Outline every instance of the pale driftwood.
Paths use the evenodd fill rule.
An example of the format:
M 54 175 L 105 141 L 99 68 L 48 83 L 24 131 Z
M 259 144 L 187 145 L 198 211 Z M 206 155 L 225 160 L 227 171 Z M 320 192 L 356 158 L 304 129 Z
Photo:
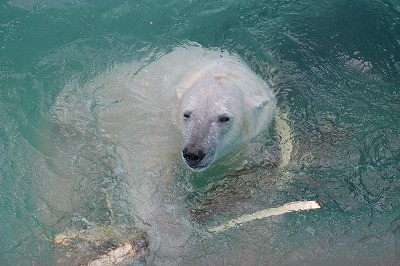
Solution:
M 295 211 L 318 209 L 322 207 L 318 201 L 299 201 L 297 202 L 293 202 L 287 203 L 280 207 L 270 208 L 255 212 L 255 213 L 243 215 L 233 219 L 221 225 L 209 228 L 208 227 L 208 231 L 213 232 L 220 232 L 233 227 L 252 221 L 272 216 L 279 215 Z
M 115 265 L 122 262 L 128 258 L 132 258 L 136 256 L 136 252 L 132 245 L 128 243 L 126 243 L 126 244 L 108 252 L 107 254 L 101 256 L 97 259 L 92 261 L 87 265 L 90 266 L 102 266 Z

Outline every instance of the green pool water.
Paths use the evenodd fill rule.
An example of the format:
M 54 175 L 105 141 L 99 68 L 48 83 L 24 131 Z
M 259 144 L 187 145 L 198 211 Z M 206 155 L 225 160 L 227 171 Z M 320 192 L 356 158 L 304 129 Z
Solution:
M 278 183 L 283 174 L 270 167 L 234 173 L 230 177 L 217 169 L 194 175 L 178 167 L 174 181 L 182 194 L 180 208 L 194 214 L 191 227 L 194 231 L 186 252 L 169 251 L 165 258 L 156 254 L 135 263 L 193 265 L 302 265 L 350 264 L 397 265 L 400 261 L 400 2 L 395 0 L 376 1 L 96 1 L 49 0 L 27 1 L 10 1 L 0 2 L 0 265 L 56 265 L 58 256 L 53 241 L 55 235 L 85 219 L 107 224 L 107 212 L 100 198 L 110 191 L 118 195 L 119 183 L 126 177 L 110 147 L 95 131 L 97 120 L 75 120 L 76 128 L 69 128 L 54 120 L 54 109 L 58 98 L 70 84 L 75 84 L 67 98 L 75 105 L 91 101 L 79 90 L 115 66 L 135 61 L 150 62 L 190 40 L 208 48 L 218 48 L 240 55 L 255 72 L 268 81 L 277 93 L 278 107 L 287 112 L 296 144 L 291 164 L 287 170 L 292 180 L 284 185 Z M 318 199 L 324 207 L 320 210 L 297 213 L 266 219 L 216 235 L 207 234 L 204 224 L 223 221 L 243 213 L 281 205 L 287 201 Z M 128 225 L 134 213 L 118 215 L 119 224 Z M 116 201 L 122 206 L 127 204 L 123 198 Z

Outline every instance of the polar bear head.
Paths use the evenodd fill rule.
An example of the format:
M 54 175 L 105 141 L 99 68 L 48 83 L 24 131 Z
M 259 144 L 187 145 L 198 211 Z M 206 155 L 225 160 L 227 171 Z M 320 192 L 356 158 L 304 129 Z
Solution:
M 177 86 L 176 97 L 176 116 L 181 129 L 183 141 L 182 146 L 182 159 L 192 170 L 204 170 L 215 160 L 233 149 L 255 137 L 272 119 L 275 106 L 275 99 L 270 87 L 241 61 L 235 57 L 229 57 L 210 62 L 204 62 L 185 75 Z

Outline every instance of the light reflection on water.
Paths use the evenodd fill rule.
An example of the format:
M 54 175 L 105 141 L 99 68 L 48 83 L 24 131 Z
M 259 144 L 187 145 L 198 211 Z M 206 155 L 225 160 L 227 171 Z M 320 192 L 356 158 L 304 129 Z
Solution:
M 187 212 L 188 219 L 196 220 L 190 251 L 179 257 L 183 265 L 202 261 L 217 263 L 280 264 L 305 263 L 309 261 L 362 260 L 385 264 L 399 259 L 399 121 L 400 24 L 398 3 L 392 1 L 380 2 L 364 1 L 321 3 L 268 1 L 261 3 L 239 3 L 235 1 L 224 3 L 187 3 L 175 2 L 159 4 L 123 3 L 78 3 L 66 1 L 56 5 L 39 1 L 34 5 L 10 0 L 0 8 L 1 20 L 0 59 L 1 98 L 0 113 L 1 184 L 0 195 L 0 260 L 1 264 L 41 264 L 54 260 L 53 236 L 71 225 L 80 226 L 82 218 L 106 224 L 110 224 L 110 214 L 106 206 L 105 195 L 111 191 L 121 210 L 129 210 L 129 201 L 121 196 L 126 176 L 114 146 L 100 137 L 95 118 L 81 119 L 72 114 L 74 128 L 69 128 L 63 123 L 48 124 L 52 119 L 49 111 L 63 88 L 73 80 L 82 87 L 114 65 L 135 60 L 150 61 L 188 38 L 207 47 L 220 47 L 239 54 L 278 91 L 278 106 L 289 111 L 297 145 L 294 157 L 287 171 L 292 174 L 292 182 L 277 186 L 276 181 L 285 176 L 272 167 L 252 169 L 245 172 L 211 172 L 193 175 L 180 166 L 175 169 L 178 190 L 183 191 L 182 204 L 176 207 Z M 225 221 L 237 215 L 295 200 L 316 198 L 325 206 L 322 210 L 270 218 L 216 235 L 204 233 L 204 225 Z M 79 91 L 71 92 L 69 101 L 91 108 L 90 98 Z M 115 218 L 125 231 L 133 219 L 129 213 L 115 212 Z M 147 23 L 154 20 L 153 28 Z M 59 195 L 71 195 L 67 199 Z

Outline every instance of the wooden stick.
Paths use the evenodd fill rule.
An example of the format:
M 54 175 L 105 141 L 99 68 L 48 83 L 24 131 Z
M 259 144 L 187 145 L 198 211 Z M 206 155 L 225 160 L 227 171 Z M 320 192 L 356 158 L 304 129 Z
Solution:
M 254 213 L 250 214 L 243 215 L 233 219 L 221 225 L 209 228 L 208 231 L 213 232 L 220 232 L 227 229 L 255 220 L 277 215 L 279 215 L 295 211 L 307 210 L 314 209 L 318 209 L 322 208 L 321 204 L 317 201 L 300 201 L 294 202 L 287 203 L 282 206 L 278 207 L 265 209 Z
M 122 262 L 126 259 L 131 258 L 136 256 L 136 252 L 132 245 L 128 243 L 124 244 L 126 245 L 121 246 L 114 250 L 109 251 L 107 254 L 101 256 L 97 259 L 89 263 L 88 266 L 99 266 L 116 265 Z

